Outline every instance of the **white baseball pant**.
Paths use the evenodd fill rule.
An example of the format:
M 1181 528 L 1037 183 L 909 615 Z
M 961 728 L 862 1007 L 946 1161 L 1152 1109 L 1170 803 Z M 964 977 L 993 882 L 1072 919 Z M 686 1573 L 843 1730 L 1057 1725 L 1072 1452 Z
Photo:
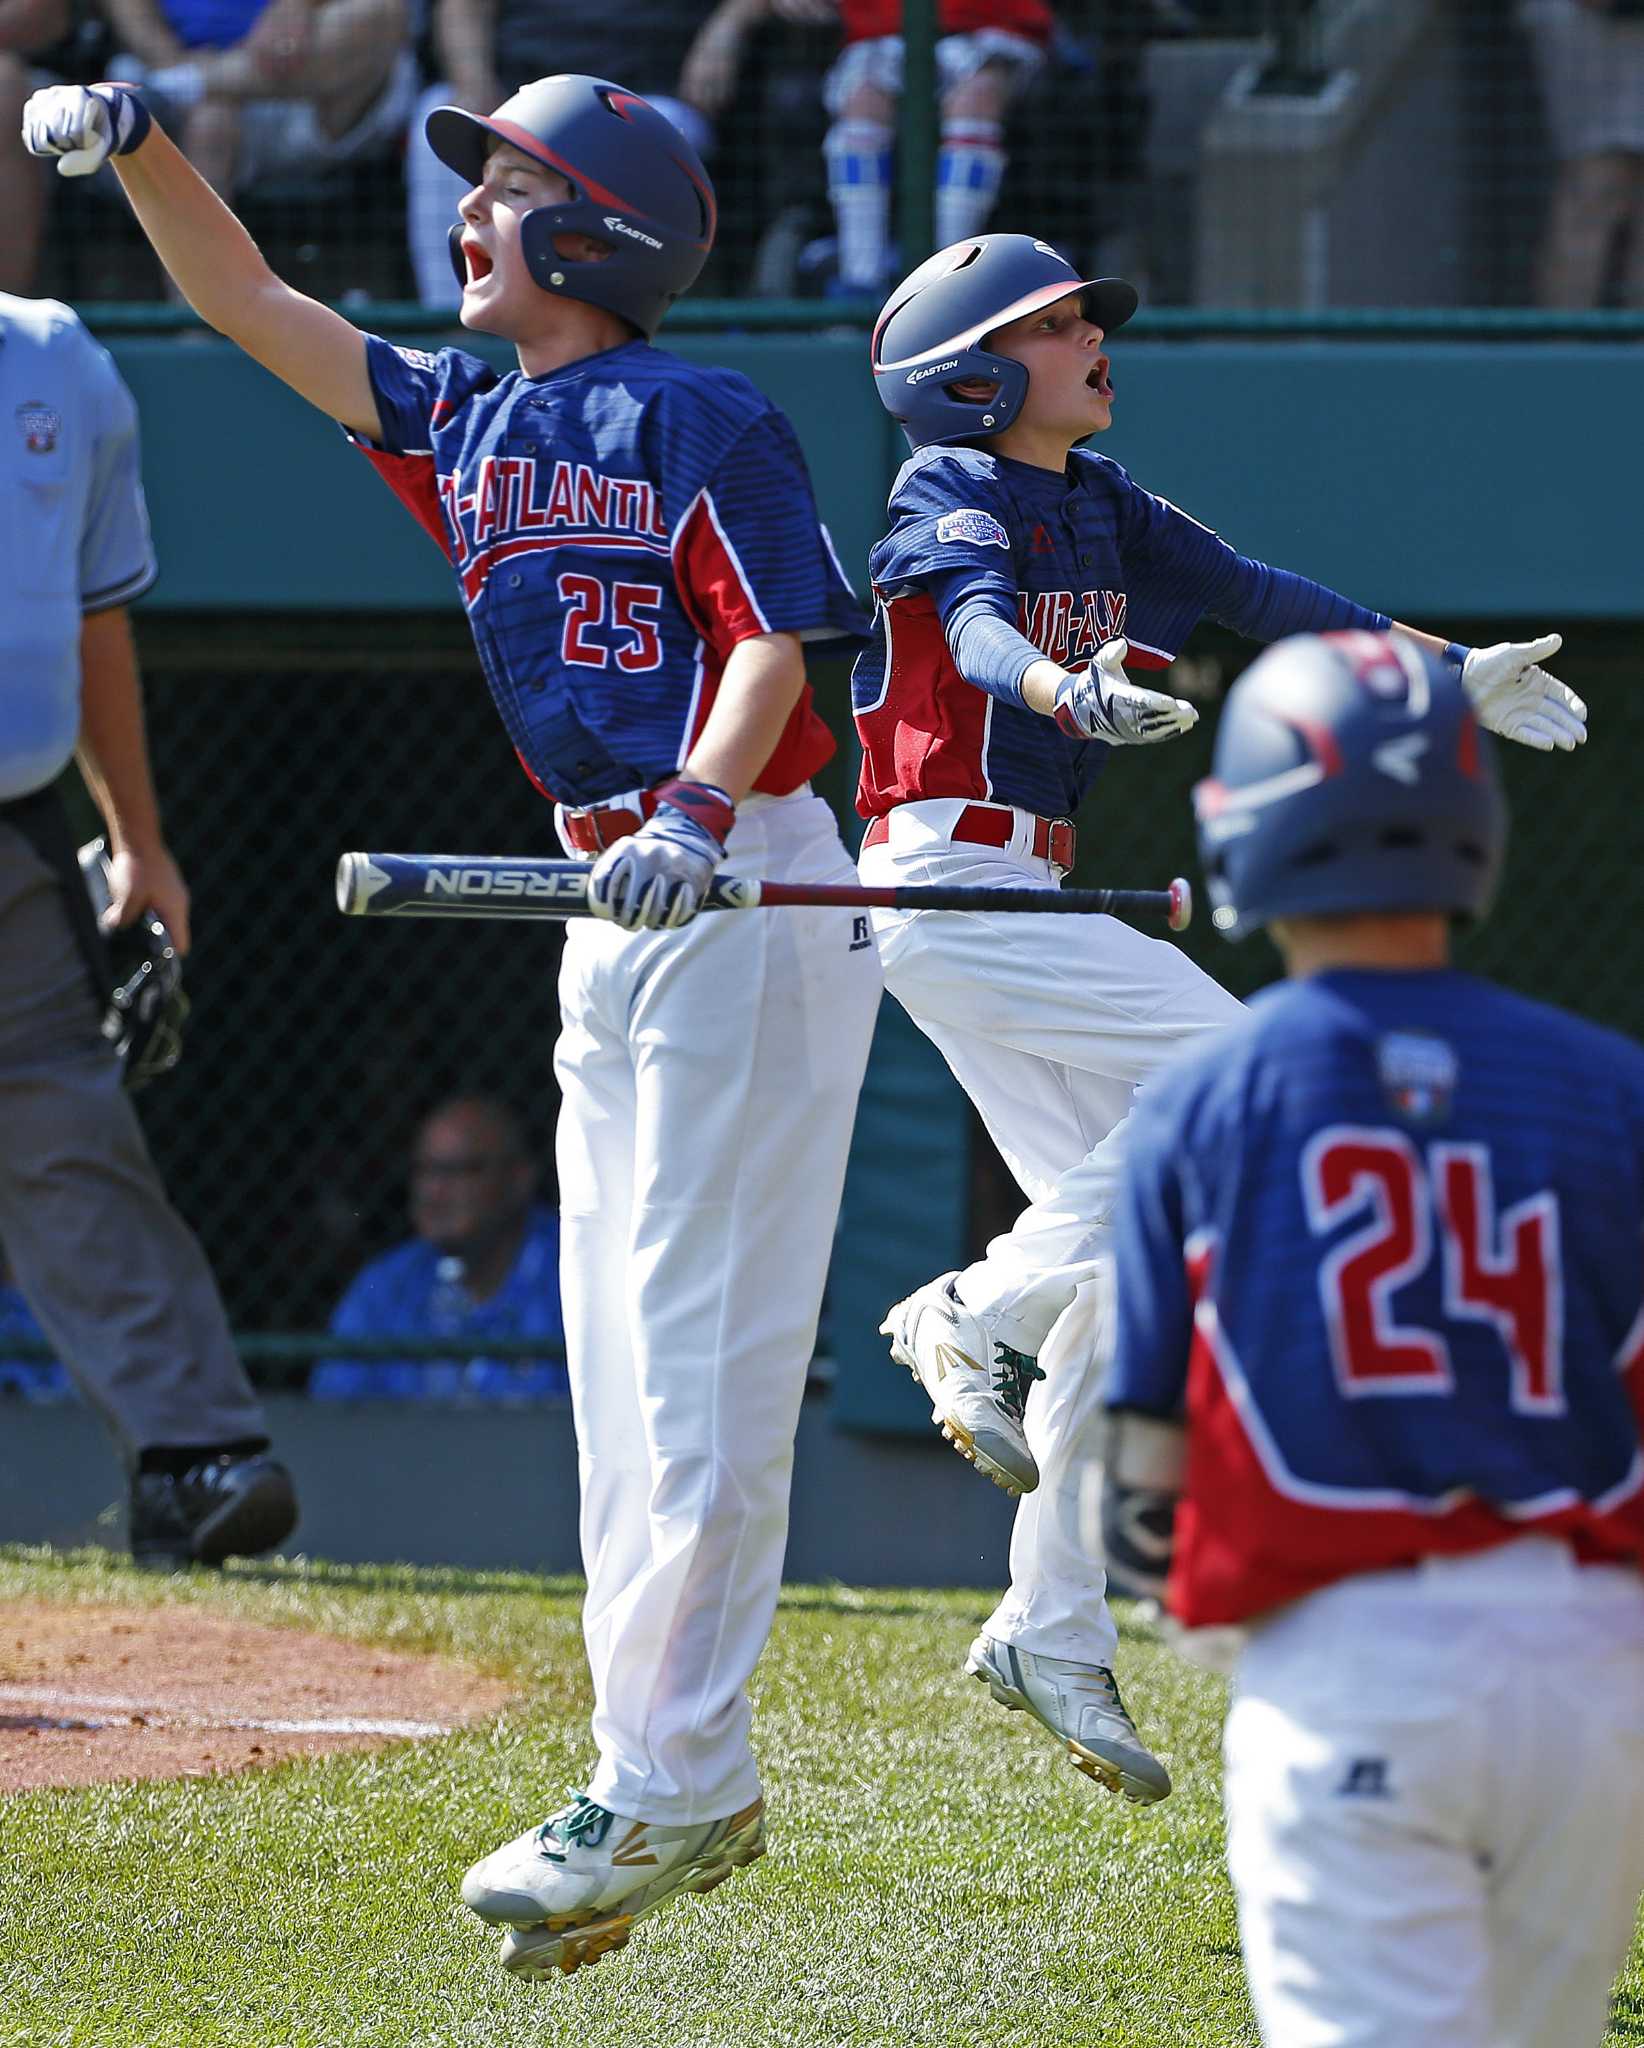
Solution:
M 593 1680 L 598 1764 L 587 1794 L 620 1815 L 673 1824 L 723 1818 L 758 1795 L 745 1686 L 774 1618 L 785 1546 L 793 1440 L 830 1255 L 853 1121 L 882 984 L 866 919 L 846 909 L 707 912 L 678 932 L 630 933 L 590 919 L 570 925 L 561 972 L 562 1029 L 554 1063 L 563 1098 L 557 1144 L 562 1221 L 562 1292 L 579 1455 L 582 1548 L 588 1585 L 583 1626 Z M 854 873 L 827 804 L 803 793 L 743 801 L 727 849 L 726 871 L 776 879 L 850 882 Z
M 1100 1446 L 1101 1406 L 1093 1358 L 1107 1312 L 1108 1225 L 1122 1168 L 1123 1126 L 1137 1089 L 1185 1044 L 1236 1019 L 1242 1007 L 1174 946 L 1107 916 L 874 912 L 886 985 L 944 1057 L 1030 1201 L 1015 1225 L 959 1276 L 960 1295 L 1002 1342 L 1036 1355 L 1046 1378 L 1027 1402 L 1027 1436 L 1041 1471 L 1040 1486 L 1019 1503 L 1011 1544 L 1011 1587 L 985 1626 L 988 1635 L 1034 1653 L 1109 1666 L 1117 1644 L 1098 1559 L 1093 1559 L 1079 1493 Z M 949 834 L 965 803 L 943 798 L 902 805 L 890 814 L 888 840 L 864 850 L 858 868 L 866 883 L 1051 887 L 1062 871 L 1032 854 L 1033 815 L 1016 809 L 1011 846 L 1001 849 L 953 841 Z
M 1601 2048 L 1612 1981 L 1635 1931 L 1644 1860 L 1644 1577 L 1623 1567 L 1581 1567 L 1563 1544 L 1533 1537 L 1476 1555 L 1348 1580 L 1287 1607 L 1254 1633 L 1241 1655 L 1224 1739 L 1229 1850 L 1247 1972 L 1266 2048 Z

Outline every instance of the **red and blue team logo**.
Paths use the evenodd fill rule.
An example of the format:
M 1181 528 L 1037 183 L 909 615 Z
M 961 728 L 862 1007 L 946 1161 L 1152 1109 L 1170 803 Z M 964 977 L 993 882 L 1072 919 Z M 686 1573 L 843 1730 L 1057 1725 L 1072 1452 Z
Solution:
M 940 543 L 955 541 L 969 542 L 981 546 L 994 545 L 1009 551 L 1010 536 L 1000 522 L 984 511 L 974 508 L 962 508 L 939 517 L 936 527 L 936 540 Z
M 54 452 L 62 427 L 62 416 L 57 410 L 40 402 L 26 402 L 16 407 L 16 418 L 25 448 L 29 453 L 42 455 Z
M 1451 1044 L 1434 1034 L 1409 1031 L 1384 1034 L 1376 1043 L 1375 1053 L 1382 1092 L 1394 1114 L 1407 1124 L 1434 1125 L 1448 1120 L 1459 1076 L 1459 1060 Z

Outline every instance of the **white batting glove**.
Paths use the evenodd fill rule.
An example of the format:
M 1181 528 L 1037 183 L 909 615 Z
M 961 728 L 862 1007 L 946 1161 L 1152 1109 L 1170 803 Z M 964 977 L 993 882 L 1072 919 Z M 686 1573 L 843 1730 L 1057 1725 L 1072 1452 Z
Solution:
M 590 914 L 626 929 L 677 929 L 697 915 L 724 854 L 724 840 L 734 819 L 734 803 L 727 793 L 712 785 L 675 779 L 657 789 L 658 811 L 635 833 L 607 849 L 593 869 L 587 889 Z
M 1461 680 L 1481 725 L 1502 737 L 1543 751 L 1572 750 L 1587 739 L 1587 708 L 1582 699 L 1537 664 L 1559 651 L 1563 639 L 1555 632 L 1529 643 L 1507 643 L 1469 650 L 1462 664 Z
M 89 87 L 57 86 L 35 91 L 24 106 L 22 136 L 27 151 L 37 157 L 56 158 L 59 175 L 74 177 L 93 173 L 112 155 L 127 154 L 144 142 L 152 124 L 149 112 L 134 91 L 112 82 Z
M 1129 650 L 1127 642 L 1121 638 L 1104 643 L 1086 671 L 1068 674 L 1057 690 L 1053 715 L 1058 726 L 1072 737 L 1101 740 L 1113 745 L 1153 744 L 1187 732 L 1198 720 L 1198 712 L 1189 702 L 1133 684 L 1122 667 Z

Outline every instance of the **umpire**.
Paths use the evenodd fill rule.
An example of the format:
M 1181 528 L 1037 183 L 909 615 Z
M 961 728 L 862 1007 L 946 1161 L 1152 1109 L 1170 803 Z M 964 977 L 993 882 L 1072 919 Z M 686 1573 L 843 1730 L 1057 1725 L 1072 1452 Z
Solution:
M 163 839 L 146 750 L 140 682 L 126 607 L 156 576 L 139 474 L 136 408 L 110 358 L 65 306 L 0 294 L 0 718 L 0 1232 L 21 1289 L 80 1391 L 110 1425 L 131 1474 L 130 1543 L 138 1562 L 166 1568 L 270 1550 L 296 1526 L 296 1499 L 289 1473 L 270 1457 L 264 1415 L 233 1347 L 223 1306 L 199 1243 L 168 1202 L 122 1082 L 121 1058 L 101 1033 L 110 974 L 56 780 L 74 753 L 109 827 L 113 923 L 128 924 L 150 907 L 169 928 L 179 954 L 188 950 L 188 891 Z

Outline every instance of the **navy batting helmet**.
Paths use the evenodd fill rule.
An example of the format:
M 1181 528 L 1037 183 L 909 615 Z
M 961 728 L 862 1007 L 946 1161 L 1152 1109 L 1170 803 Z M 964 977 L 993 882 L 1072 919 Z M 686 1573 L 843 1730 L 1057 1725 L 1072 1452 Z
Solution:
M 1013 320 L 1076 292 L 1083 292 L 1085 316 L 1109 334 L 1130 319 L 1139 304 L 1136 289 L 1122 279 L 1086 279 L 1049 244 L 1019 233 L 979 235 L 950 245 L 922 263 L 890 294 L 877 320 L 871 343 L 871 361 L 880 400 L 902 426 L 912 447 L 952 443 L 1004 431 L 1020 413 L 1029 386 L 1026 366 L 987 348 L 988 336 Z M 985 407 L 953 394 L 951 386 L 972 378 L 992 381 L 999 389 Z
M 1474 919 L 1485 914 L 1495 893 L 1506 845 L 1506 810 L 1489 741 L 1480 730 L 1455 667 L 1402 635 L 1342 632 L 1291 637 L 1266 651 L 1234 685 L 1220 718 L 1211 776 L 1194 789 L 1200 853 L 1219 930 L 1234 938 L 1285 915 L 1442 910 Z
M 612 82 L 577 74 L 557 74 L 526 85 L 487 118 L 453 107 L 438 107 L 426 119 L 426 138 L 437 157 L 473 185 L 480 182 L 486 157 L 498 141 L 504 141 L 564 176 L 574 189 L 566 204 L 531 209 L 521 223 L 521 246 L 532 279 L 545 290 L 611 311 L 652 339 L 669 305 L 697 279 L 713 243 L 717 216 L 712 182 L 693 148 L 667 118 L 641 98 Z M 569 260 L 555 251 L 555 238 L 569 232 L 598 237 L 612 252 L 598 261 Z M 457 226 L 451 236 L 452 259 L 461 283 L 468 280 Z

